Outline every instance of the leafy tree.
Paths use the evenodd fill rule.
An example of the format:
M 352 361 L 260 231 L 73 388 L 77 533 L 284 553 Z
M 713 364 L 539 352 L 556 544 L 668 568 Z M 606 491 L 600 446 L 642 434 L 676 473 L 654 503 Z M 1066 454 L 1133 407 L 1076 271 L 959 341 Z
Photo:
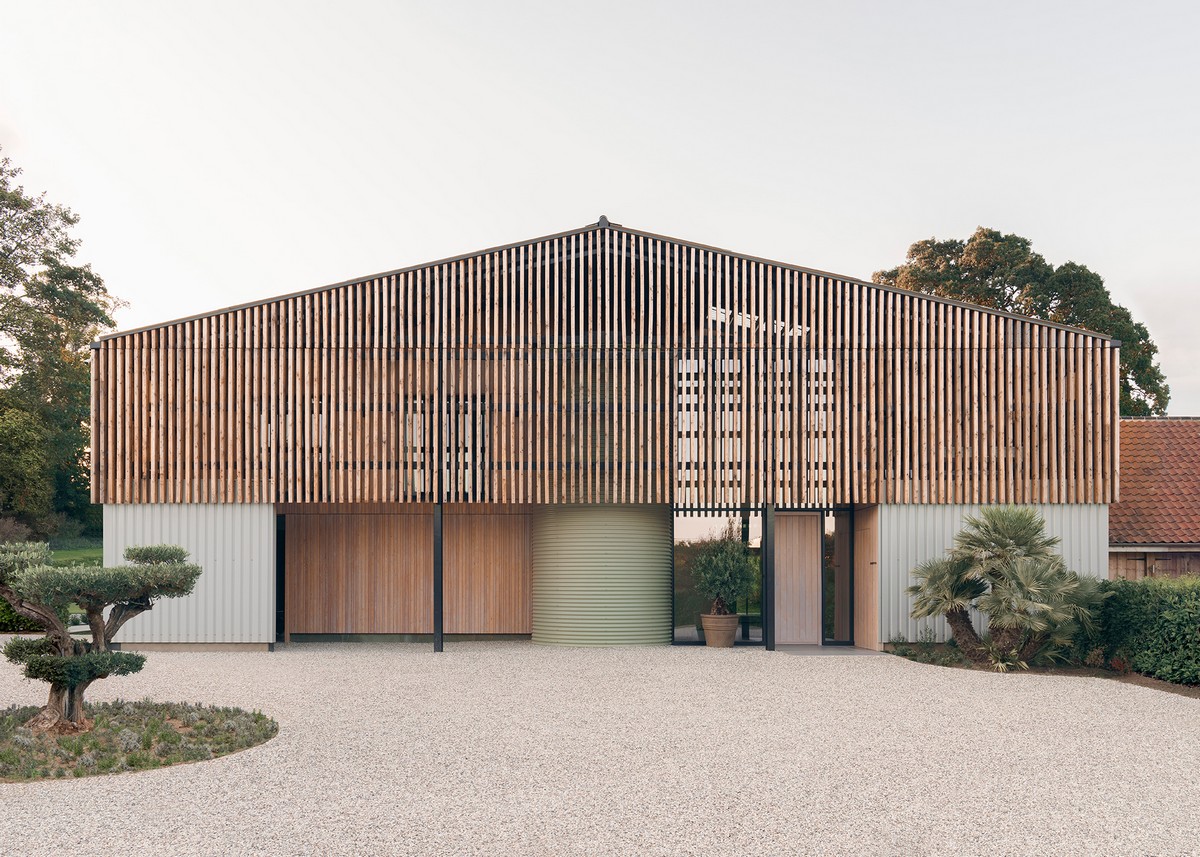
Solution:
M 754 561 L 741 537 L 737 523 L 731 519 L 719 537 L 703 543 L 693 560 L 692 571 L 697 592 L 712 602 L 711 613 L 715 615 L 729 614 L 735 610 L 737 601 L 749 597 L 754 590 L 756 578 Z
M 50 458 L 46 448 L 48 431 L 36 415 L 17 409 L 0 410 L 0 507 L 31 520 L 44 520 L 52 511 L 54 494 L 50 468 Z
M 1033 250 L 1029 238 L 979 227 L 968 240 L 930 238 L 910 245 L 905 264 L 872 275 L 875 282 L 1091 330 L 1121 340 L 1121 414 L 1129 416 L 1165 415 L 1170 391 L 1156 359 L 1157 348 L 1144 325 L 1134 321 L 1127 308 L 1114 304 L 1101 276 L 1082 265 L 1070 261 L 1056 268 Z
M 82 520 L 88 510 L 89 376 L 89 343 L 114 324 L 110 313 L 119 305 L 89 266 L 71 263 L 80 242 L 69 234 L 79 217 L 65 207 L 47 202 L 44 195 L 31 196 L 15 182 L 21 171 L 4 158 L 0 160 L 0 419 L 11 414 L 25 415 L 10 419 L 36 426 L 44 435 L 39 443 L 46 456 L 46 473 L 37 475 L 40 485 L 27 484 L 26 491 L 41 496 L 47 486 L 51 499 L 48 509 L 37 505 L 19 508 L 10 490 L 0 500 L 0 512 L 14 512 L 43 535 L 53 531 L 52 511 Z M 28 456 L 28 446 L 0 444 L 0 471 L 26 466 L 6 459 Z
M 1025 668 L 1035 657 L 1054 659 L 1070 647 L 1080 630 L 1094 630 L 1096 613 L 1104 597 L 1099 580 L 1067 570 L 1056 550 L 1060 539 L 1047 535 L 1041 515 L 1031 507 L 1005 506 L 983 508 L 979 516 L 970 516 L 945 557 L 925 561 L 912 572 L 917 582 L 906 590 L 914 598 L 912 616 L 917 619 L 944 614 L 962 654 L 976 664 L 988 664 L 1001 671 L 1014 667 Z M 981 639 L 971 622 L 970 610 L 975 608 L 987 616 L 989 634 Z
M 75 566 L 58 569 L 49 565 L 50 551 L 46 543 L 12 543 L 0 545 L 0 594 L 18 615 L 37 623 L 46 633 L 39 639 L 15 637 L 3 648 L 7 660 L 24 666 L 25 676 L 50 683 L 48 702 L 27 725 L 39 731 L 83 731 L 91 727 L 84 714 L 84 693 L 95 680 L 140 671 L 146 659 L 142 655 L 111 650 L 112 641 L 126 622 L 151 608 L 158 598 L 189 595 L 202 569 L 187 561 L 188 553 L 178 546 L 164 545 L 127 548 L 125 558 L 131 565 L 112 567 Z M 92 640 L 75 639 L 69 631 L 63 616 L 71 604 L 83 609 Z

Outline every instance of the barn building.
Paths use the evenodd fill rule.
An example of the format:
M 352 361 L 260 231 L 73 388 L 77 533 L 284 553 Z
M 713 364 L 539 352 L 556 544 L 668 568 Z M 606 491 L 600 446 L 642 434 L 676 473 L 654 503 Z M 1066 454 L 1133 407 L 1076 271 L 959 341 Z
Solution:
M 681 534 L 701 521 L 740 517 L 762 560 L 758 597 L 741 606 L 744 640 L 759 645 L 852 644 L 875 649 L 897 632 L 916 637 L 904 589 L 912 566 L 947 547 L 965 515 L 988 503 L 1032 504 L 1041 509 L 1073 569 L 1103 576 L 1107 568 L 1108 506 L 1118 498 L 1118 342 L 1092 333 L 626 228 L 602 220 L 579 229 L 107 336 L 93 345 L 92 498 L 104 507 L 105 563 L 117 563 L 126 544 L 172 542 L 186 546 L 205 570 L 192 597 L 162 603 L 126 627 L 125 644 L 266 645 L 279 641 L 426 634 L 437 650 L 453 635 L 530 635 L 535 642 L 585 645 L 664 644 L 695 638 L 695 597 L 689 592 Z
M 1121 476 L 1122 490 L 1120 500 L 1111 507 L 1109 577 L 1136 580 L 1145 577 L 1176 577 L 1186 574 L 1200 574 L 1200 418 L 1190 417 L 1128 418 L 1121 420 L 1122 458 Z

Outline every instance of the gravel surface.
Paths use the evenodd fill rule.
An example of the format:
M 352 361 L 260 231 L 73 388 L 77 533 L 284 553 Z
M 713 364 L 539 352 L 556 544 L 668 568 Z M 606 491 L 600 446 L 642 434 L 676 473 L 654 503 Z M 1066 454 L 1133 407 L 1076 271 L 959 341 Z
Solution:
M 280 722 L 279 737 L 255 748 L 210 762 L 75 781 L 0 785 L 0 854 L 487 854 L 518 854 L 1072 853 L 1200 853 L 1200 701 L 1104 679 L 983 673 L 924 666 L 893 657 L 802 657 L 754 650 L 712 651 L 701 648 L 562 649 L 512 643 L 450 643 L 442 656 L 412 644 L 300 644 L 271 653 L 153 653 L 142 674 L 98 683 L 92 698 L 154 698 L 259 708 Z M 12 665 L 0 662 L 0 704 L 41 702 L 43 686 L 23 680 Z

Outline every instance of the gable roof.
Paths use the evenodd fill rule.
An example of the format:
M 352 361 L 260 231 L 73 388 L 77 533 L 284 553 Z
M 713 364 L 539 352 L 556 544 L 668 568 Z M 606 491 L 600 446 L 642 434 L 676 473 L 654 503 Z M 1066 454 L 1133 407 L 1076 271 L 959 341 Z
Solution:
M 1122 419 L 1120 425 L 1120 500 L 1110 507 L 1109 530 L 1110 543 L 1115 545 L 1138 544 L 1200 544 L 1200 418 L 1148 418 L 1144 419 Z
M 599 221 L 576 229 L 488 248 L 437 260 L 358 277 L 330 284 L 243 303 L 100 336 L 97 342 L 262 305 L 369 282 L 376 280 L 545 242 L 560 238 L 604 230 L 670 243 L 684 248 L 724 255 L 741 261 L 772 266 L 782 269 L 864 286 L 881 291 L 901 294 L 929 302 L 961 307 L 995 316 L 1085 335 L 1119 346 L 1120 342 L 1107 335 L 1084 329 L 981 306 L 962 301 L 917 292 L 812 268 L 767 259 L 694 242 L 630 228 L 610 222 L 603 215 Z

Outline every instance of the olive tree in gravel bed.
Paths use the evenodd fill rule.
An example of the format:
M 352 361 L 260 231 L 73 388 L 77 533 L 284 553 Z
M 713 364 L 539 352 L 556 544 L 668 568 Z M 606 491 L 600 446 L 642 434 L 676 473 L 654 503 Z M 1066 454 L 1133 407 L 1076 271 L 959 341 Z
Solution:
M 49 565 L 51 554 L 46 543 L 12 543 L 0 545 L 0 593 L 16 613 L 37 623 L 45 630 L 44 638 L 13 638 L 3 649 L 8 661 L 24 666 L 25 676 L 50 683 L 48 702 L 26 725 L 37 732 L 85 732 L 91 725 L 84 715 L 84 693 L 93 682 L 107 677 L 138 672 L 146 662 L 143 655 L 111 650 L 114 638 L 127 621 L 150 609 L 158 598 L 185 596 L 192 591 L 202 568 L 188 562 L 188 553 L 181 547 L 166 545 L 131 547 L 124 552 L 129 565 L 112 567 L 80 566 L 56 568 Z M 84 612 L 92 640 L 74 638 L 63 617 L 70 605 L 77 605 Z

